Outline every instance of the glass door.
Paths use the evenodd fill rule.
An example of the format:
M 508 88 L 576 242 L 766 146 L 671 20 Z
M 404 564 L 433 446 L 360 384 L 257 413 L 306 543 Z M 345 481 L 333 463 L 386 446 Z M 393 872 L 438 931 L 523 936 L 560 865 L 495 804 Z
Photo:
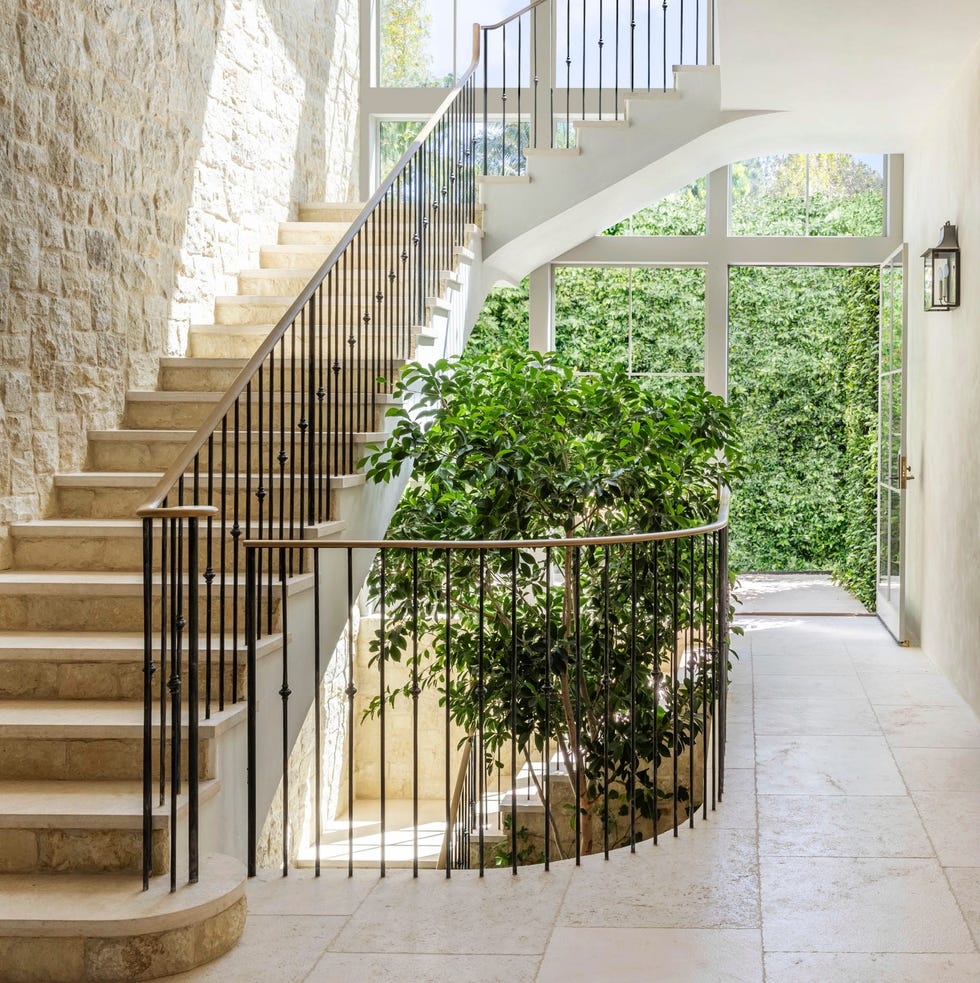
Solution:
M 907 292 L 906 283 L 907 249 L 904 245 L 881 265 L 881 281 L 879 356 L 879 430 L 877 542 L 877 610 L 879 618 L 898 642 L 905 643 L 903 563 L 905 526 L 905 486 L 912 477 L 906 457 L 905 398 L 904 378 Z

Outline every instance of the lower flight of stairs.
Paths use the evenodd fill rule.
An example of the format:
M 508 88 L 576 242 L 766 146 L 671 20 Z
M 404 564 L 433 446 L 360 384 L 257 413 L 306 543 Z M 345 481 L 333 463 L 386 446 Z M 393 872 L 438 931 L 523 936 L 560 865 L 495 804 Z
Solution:
M 240 274 L 241 296 L 216 299 L 216 324 L 192 327 L 187 358 L 162 358 L 157 391 L 128 393 L 121 429 L 89 433 L 88 470 L 57 475 L 48 516 L 12 527 L 14 565 L 0 576 L 0 981 L 142 980 L 178 973 L 215 957 L 238 941 L 245 918 L 245 869 L 239 861 L 219 854 L 202 855 L 199 884 L 186 886 L 186 857 L 178 860 L 178 891 L 169 893 L 170 844 L 167 809 L 157 808 L 153 822 L 153 875 L 149 892 L 141 891 L 142 633 L 141 527 L 134 510 L 148 498 L 159 479 L 344 232 L 361 207 L 325 205 L 303 207 L 300 221 L 281 224 L 278 243 L 261 251 L 261 268 Z M 211 677 L 214 700 L 201 720 L 201 818 L 221 790 L 223 738 L 245 724 L 244 702 L 217 707 L 218 668 Z M 363 474 L 336 476 L 335 514 L 312 531 L 315 537 L 337 536 L 345 529 L 343 502 L 363 484 Z M 224 689 L 230 693 L 234 673 L 232 651 L 237 651 L 238 691 L 244 696 L 244 638 L 228 639 Z M 362 446 L 379 438 L 388 398 L 380 396 L 375 431 L 356 436 Z M 259 659 L 281 649 L 281 636 L 273 632 L 260 640 Z M 284 587 L 292 594 L 312 590 L 312 576 L 297 574 Z

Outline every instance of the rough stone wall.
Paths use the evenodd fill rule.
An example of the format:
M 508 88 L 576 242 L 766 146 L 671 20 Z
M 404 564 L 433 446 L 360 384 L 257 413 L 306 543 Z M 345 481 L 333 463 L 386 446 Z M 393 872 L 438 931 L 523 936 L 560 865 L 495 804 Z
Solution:
M 86 428 L 112 427 L 119 421 L 126 389 L 153 386 L 160 353 L 181 354 L 190 321 L 210 321 L 214 295 L 234 291 L 233 273 L 257 264 L 258 248 L 303 199 L 349 199 L 356 171 L 357 53 L 357 0 L 93 0 L 0 0 L 0 568 L 8 564 L 7 524 L 43 514 L 54 473 L 84 464 Z

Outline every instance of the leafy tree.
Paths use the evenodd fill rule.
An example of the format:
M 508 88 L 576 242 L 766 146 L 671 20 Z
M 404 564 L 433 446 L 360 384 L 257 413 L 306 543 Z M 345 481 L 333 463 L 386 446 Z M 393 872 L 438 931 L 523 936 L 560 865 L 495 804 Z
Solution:
M 711 606 L 701 589 L 707 559 L 700 549 L 671 550 L 661 549 L 557 549 L 548 564 L 539 551 L 487 552 L 482 573 L 477 551 L 411 555 L 393 551 L 387 561 L 386 655 L 417 669 L 418 685 L 444 692 L 448 673 L 452 717 L 469 732 L 483 712 L 486 760 L 492 765 L 513 739 L 518 748 L 541 747 L 546 736 L 560 750 L 567 776 L 577 776 L 582 804 L 582 851 L 592 850 L 594 821 L 604 823 L 621 842 L 614 815 L 603 813 L 605 798 L 618 801 L 635 768 L 637 812 L 651 823 L 657 820 L 665 793 L 649 768 L 694 745 L 709 703 L 707 657 L 692 653 L 689 676 L 671 674 L 679 631 L 700 632 Z M 421 401 L 411 415 L 400 408 L 387 446 L 368 457 L 368 478 L 386 482 L 413 460 L 413 478 L 390 527 L 393 538 L 482 540 L 588 536 L 689 527 L 710 520 L 717 508 L 717 486 L 735 481 L 740 473 L 730 410 L 701 387 L 674 399 L 656 395 L 618 369 L 582 376 L 537 353 L 507 351 L 481 359 L 405 369 L 399 391 Z M 451 646 L 446 645 L 445 563 L 451 565 Z M 516 638 L 512 632 L 511 575 L 518 577 L 521 601 Z M 680 570 L 679 600 L 671 608 L 669 569 Z M 433 638 L 430 648 L 416 657 L 412 642 L 422 636 Z M 676 721 L 666 710 L 672 700 L 680 707 Z M 678 798 L 688 799 L 693 791 L 682 786 Z M 624 802 L 616 807 L 619 817 L 630 811 Z M 631 616 L 635 584 L 637 618 Z
M 425 87 L 433 85 L 429 40 L 431 35 L 432 17 L 424 0 L 380 0 L 381 4 L 379 29 L 381 38 L 380 86 L 385 87 Z

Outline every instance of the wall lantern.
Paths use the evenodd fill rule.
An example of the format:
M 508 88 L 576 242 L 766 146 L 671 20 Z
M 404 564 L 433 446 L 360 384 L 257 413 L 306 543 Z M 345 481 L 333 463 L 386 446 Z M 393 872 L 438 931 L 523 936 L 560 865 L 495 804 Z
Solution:
M 926 250 L 922 255 L 924 262 L 924 310 L 929 311 L 944 311 L 960 306 L 959 262 L 960 252 L 957 235 L 957 227 L 948 222 L 943 227 L 941 240 L 937 246 Z

